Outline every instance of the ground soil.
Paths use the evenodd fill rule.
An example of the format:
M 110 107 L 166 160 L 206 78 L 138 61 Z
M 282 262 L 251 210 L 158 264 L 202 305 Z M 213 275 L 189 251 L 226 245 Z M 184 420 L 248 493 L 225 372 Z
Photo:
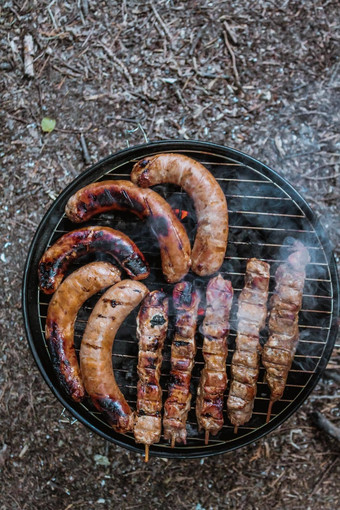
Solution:
M 339 110 L 339 3 L 335 0 L 233 1 L 113 1 L 78 0 L 73 2 L 28 0 L 4 1 L 0 9 L 0 56 L 2 113 L 0 137 L 2 166 L 0 181 L 1 234 L 0 257 L 1 286 L 0 401 L 0 510 L 23 509 L 69 510 L 118 508 L 196 509 L 333 509 L 339 506 L 339 443 L 314 426 L 309 415 L 318 408 L 333 424 L 339 424 L 337 385 L 339 378 L 339 350 L 335 350 L 325 375 L 302 407 L 281 427 L 263 439 L 236 452 L 200 460 L 170 460 L 153 458 L 146 466 L 142 457 L 102 440 L 70 417 L 49 391 L 37 369 L 28 348 L 23 325 L 20 298 L 22 274 L 29 245 L 40 219 L 64 187 L 91 163 L 126 146 L 153 140 L 185 138 L 212 141 L 239 149 L 263 161 L 289 179 L 318 214 L 339 256 Z M 33 76 L 24 75 L 24 37 L 33 37 Z M 40 124 L 44 116 L 57 120 L 53 132 L 43 134 Z M 82 149 L 81 140 L 86 144 L 88 154 Z

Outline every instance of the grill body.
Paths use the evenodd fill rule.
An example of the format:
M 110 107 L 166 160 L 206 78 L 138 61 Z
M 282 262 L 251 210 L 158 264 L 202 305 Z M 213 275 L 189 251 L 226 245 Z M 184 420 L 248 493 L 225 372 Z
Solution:
M 276 268 L 285 259 L 292 239 L 300 239 L 309 249 L 312 262 L 308 265 L 301 312 L 299 316 L 300 339 L 283 398 L 274 404 L 271 420 L 266 425 L 266 416 L 269 400 L 269 389 L 263 381 L 264 370 L 261 366 L 252 420 L 234 432 L 225 412 L 225 424 L 220 433 L 204 445 L 204 434 L 198 432 L 195 414 L 195 398 L 200 372 L 203 367 L 202 336 L 197 335 L 198 351 L 192 379 L 192 407 L 188 419 L 188 441 L 186 446 L 177 446 L 172 449 L 164 439 L 150 448 L 150 455 L 165 457 L 202 457 L 232 450 L 259 439 L 281 424 L 302 404 L 317 382 L 328 361 L 336 338 L 339 307 L 337 271 L 329 241 L 317 219 L 307 204 L 288 182 L 268 167 L 248 156 L 232 149 L 209 143 L 190 141 L 161 141 L 127 149 L 105 159 L 87 170 L 71 183 L 57 199 L 44 217 L 31 244 L 26 264 L 23 285 L 23 311 L 27 336 L 33 356 L 46 382 L 57 398 L 77 419 L 108 440 L 135 451 L 143 452 L 144 446 L 135 444 L 132 434 L 116 434 L 89 401 L 74 403 L 62 390 L 53 371 L 44 336 L 45 321 L 50 298 L 38 290 L 37 265 L 45 250 L 65 233 L 80 226 L 70 222 L 64 215 L 65 203 L 75 191 L 92 182 L 110 179 L 128 179 L 134 162 L 144 157 L 163 152 L 178 152 L 198 160 L 210 170 L 221 185 L 228 202 L 230 230 L 227 252 L 221 271 L 222 275 L 232 281 L 235 295 L 231 316 L 231 331 L 228 339 L 229 353 L 227 361 L 228 379 L 230 375 L 230 365 L 235 346 L 237 298 L 243 286 L 247 258 L 256 257 L 271 263 L 270 293 L 274 290 Z M 149 261 L 151 268 L 150 277 L 144 282 L 150 290 L 163 289 L 171 295 L 173 286 L 165 283 L 160 267 L 159 248 L 147 225 L 129 213 L 104 213 L 81 225 L 106 225 L 122 231 L 133 239 Z M 113 363 L 116 379 L 130 406 L 135 409 L 136 397 L 138 343 L 135 337 L 136 310 L 127 319 L 118 332 L 113 348 Z M 179 188 L 171 185 L 161 185 L 153 187 L 179 212 L 192 243 L 195 235 L 195 212 L 190 198 Z M 85 303 L 78 316 L 75 329 L 75 344 L 78 351 L 87 320 L 99 295 Z M 170 326 L 164 353 L 161 381 L 164 401 L 167 395 L 166 388 L 170 370 L 170 348 L 173 330 Z M 78 261 L 70 270 L 93 260 L 110 260 L 107 255 L 92 254 Z M 204 291 L 210 277 L 202 278 L 190 273 L 186 279 L 191 280 Z M 267 340 L 268 332 L 262 331 L 261 344 Z

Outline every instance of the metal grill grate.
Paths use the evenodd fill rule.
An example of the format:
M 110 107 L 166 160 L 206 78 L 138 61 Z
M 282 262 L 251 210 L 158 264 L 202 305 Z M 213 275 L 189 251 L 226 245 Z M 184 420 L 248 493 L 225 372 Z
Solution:
M 132 165 L 141 158 L 168 151 L 185 154 L 199 161 L 213 173 L 227 197 L 229 213 L 229 243 L 221 274 L 232 281 L 235 294 L 231 315 L 231 329 L 228 341 L 229 347 L 227 371 L 230 378 L 230 365 L 235 346 L 237 299 L 243 286 L 246 262 L 249 257 L 256 257 L 271 264 L 270 295 L 273 291 L 275 270 L 285 258 L 291 237 L 301 240 L 309 249 L 311 261 L 307 268 L 302 307 L 299 317 L 300 339 L 283 398 L 274 405 L 270 424 L 265 424 L 269 398 L 269 389 L 263 381 L 264 370 L 261 366 L 253 415 L 250 422 L 239 428 L 236 437 L 225 413 L 225 423 L 222 431 L 205 446 L 203 434 L 198 434 L 194 405 L 200 371 L 203 367 L 202 336 L 197 336 L 198 349 L 192 380 L 192 406 L 188 419 L 188 445 L 171 448 L 163 439 L 149 451 L 157 455 L 202 456 L 229 450 L 243 445 L 267 433 L 288 417 L 304 400 L 316 382 L 329 357 L 335 337 L 337 301 L 338 292 L 335 268 L 327 240 L 308 207 L 288 183 L 271 170 L 241 153 L 210 144 L 195 142 L 169 142 L 149 145 L 125 151 L 100 163 L 88 171 L 64 192 L 48 217 L 43 220 L 44 236 L 34 240 L 31 250 L 39 246 L 34 261 L 32 252 L 27 263 L 34 280 L 39 256 L 63 234 L 76 228 L 63 214 L 65 203 L 74 191 L 90 182 L 109 179 L 129 179 Z M 171 294 L 173 286 L 165 283 L 160 268 L 159 249 L 147 226 L 133 215 L 125 213 L 105 213 L 92 219 L 83 225 L 108 225 L 129 235 L 147 257 L 151 267 L 151 276 L 144 282 L 150 290 L 162 288 Z M 136 397 L 138 343 L 135 338 L 136 310 L 128 318 L 119 330 L 113 349 L 113 364 L 117 381 L 130 406 L 135 409 Z M 60 398 L 65 398 L 61 390 L 55 388 L 44 337 L 44 329 L 49 297 L 40 293 L 34 281 L 29 282 L 26 274 L 27 286 L 37 301 L 30 305 L 38 319 L 36 330 L 32 336 L 32 324 L 26 324 L 34 355 L 44 362 L 43 373 Z M 125 446 L 142 451 L 142 445 L 134 445 L 133 434 L 117 435 L 90 403 L 76 404 L 67 400 L 63 403 L 82 421 L 107 438 Z M 195 214 L 191 200 L 177 187 L 170 185 L 160 185 L 154 187 L 175 209 L 188 211 L 188 215 L 183 221 L 192 242 L 195 235 Z M 75 329 L 75 343 L 78 350 L 87 319 L 98 297 L 89 300 L 80 312 Z M 166 387 L 170 368 L 170 350 L 172 331 L 170 326 L 164 353 L 161 380 L 164 399 L 167 393 Z M 195 281 L 196 285 L 204 290 L 209 278 L 200 278 L 190 273 L 187 278 Z M 78 261 L 78 265 L 108 257 L 92 254 Z M 267 334 L 264 330 L 261 339 L 262 344 L 267 340 Z

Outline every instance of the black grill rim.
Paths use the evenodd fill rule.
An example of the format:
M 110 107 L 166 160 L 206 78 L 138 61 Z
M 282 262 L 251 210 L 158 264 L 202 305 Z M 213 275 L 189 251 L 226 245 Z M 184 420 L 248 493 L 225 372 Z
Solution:
M 316 370 L 291 406 L 268 424 L 234 441 L 232 445 L 219 445 L 208 448 L 195 447 L 181 451 L 172 451 L 166 448 L 150 448 L 150 456 L 173 458 L 197 458 L 219 454 L 234 450 L 256 441 L 278 427 L 292 415 L 302 404 L 315 387 L 325 369 L 334 346 L 338 330 L 339 304 L 339 282 L 336 265 L 331 244 L 320 222 L 308 204 L 289 182 L 269 167 L 250 156 L 232 148 L 198 140 L 163 140 L 127 148 L 105 158 L 83 172 L 72 182 L 62 192 L 45 214 L 38 227 L 30 246 L 24 270 L 22 289 L 22 307 L 25 330 L 31 352 L 40 372 L 48 386 L 54 395 L 69 412 L 80 422 L 105 439 L 118 445 L 138 453 L 144 453 L 144 445 L 137 445 L 130 437 L 114 433 L 112 437 L 98 427 L 99 423 L 92 414 L 86 419 L 82 414 L 82 405 L 69 400 L 60 392 L 54 374 L 47 371 L 44 364 L 49 362 L 46 353 L 36 347 L 35 340 L 37 317 L 35 317 L 34 301 L 37 290 L 37 274 L 31 268 L 36 267 L 50 233 L 46 227 L 49 222 L 54 222 L 60 218 L 60 210 L 63 210 L 70 193 L 92 182 L 96 172 L 104 165 L 111 162 L 117 164 L 133 158 L 138 159 L 143 157 L 145 151 L 152 149 L 163 152 L 196 150 L 201 151 L 206 150 L 218 155 L 231 157 L 238 162 L 252 167 L 279 184 L 301 208 L 317 233 L 326 256 L 329 268 L 334 293 L 333 298 L 334 310 L 328 340 L 322 357 Z

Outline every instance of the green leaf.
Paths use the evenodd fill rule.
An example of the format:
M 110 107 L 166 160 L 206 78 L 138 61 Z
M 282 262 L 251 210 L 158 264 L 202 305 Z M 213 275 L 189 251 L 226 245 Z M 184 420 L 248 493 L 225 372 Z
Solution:
M 48 132 L 48 133 L 53 131 L 56 125 L 56 121 L 53 119 L 46 117 L 42 119 L 41 124 L 41 128 L 43 132 Z

